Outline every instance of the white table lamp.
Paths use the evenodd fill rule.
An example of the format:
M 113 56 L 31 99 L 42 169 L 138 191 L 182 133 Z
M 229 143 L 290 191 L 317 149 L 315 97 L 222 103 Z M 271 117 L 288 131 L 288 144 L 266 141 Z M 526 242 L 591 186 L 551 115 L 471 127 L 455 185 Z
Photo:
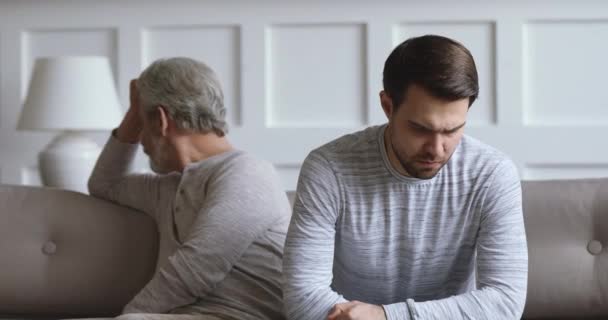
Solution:
M 58 57 L 40 58 L 36 60 L 25 103 L 18 124 L 18 130 L 63 131 L 39 155 L 39 168 L 43 185 L 83 192 L 87 192 L 87 181 L 101 149 L 94 141 L 82 133 L 86 131 L 110 130 L 118 126 L 122 115 L 122 111 L 114 83 L 109 62 L 106 57 L 85 56 L 81 57 Z

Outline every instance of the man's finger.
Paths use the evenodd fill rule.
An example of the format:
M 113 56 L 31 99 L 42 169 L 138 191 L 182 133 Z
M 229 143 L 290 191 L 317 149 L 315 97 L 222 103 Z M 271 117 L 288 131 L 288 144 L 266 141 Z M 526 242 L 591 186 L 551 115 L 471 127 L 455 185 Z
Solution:
M 138 97 L 137 83 L 137 79 L 132 79 L 130 83 L 130 103 L 133 104 L 137 103 Z
M 348 319 L 347 312 L 352 308 L 358 303 L 360 302 L 356 301 L 348 301 L 350 302 L 345 302 L 336 304 L 331 310 L 328 316 L 328 320 L 333 320 Z
M 342 311 L 339 306 L 338 304 L 331 309 L 328 315 L 328 320 L 336 320 L 338 316 L 339 316 Z
M 339 303 L 341 304 L 337 304 L 334 306 L 340 310 L 340 312 L 333 318 L 329 320 L 346 320 L 350 319 L 350 313 L 351 309 L 355 308 L 361 302 L 357 301 L 348 301 L 350 302 Z
M 136 79 L 132 79 L 130 82 L 130 92 L 133 93 L 135 92 L 137 88 L 136 85 L 137 81 Z

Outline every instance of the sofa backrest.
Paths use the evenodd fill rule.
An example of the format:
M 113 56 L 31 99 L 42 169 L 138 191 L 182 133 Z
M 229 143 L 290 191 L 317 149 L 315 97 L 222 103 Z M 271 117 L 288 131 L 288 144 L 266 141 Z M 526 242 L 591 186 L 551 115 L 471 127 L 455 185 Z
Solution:
M 608 244 L 608 179 L 588 180 L 536 181 L 523 182 L 523 205 L 529 253 L 529 268 L 528 291 L 524 318 L 568 318 L 580 319 L 593 316 L 608 319 L 608 252 L 606 248 Z
M 123 307 L 150 279 L 155 269 L 158 246 L 158 238 L 155 223 L 145 214 L 85 195 L 74 192 L 43 188 L 0 185 L 0 315 L 27 316 L 110 316 L 119 314 Z
M 22 186 L 0 186 L 0 315 L 49 316 L 114 316 L 152 276 L 156 263 L 158 237 L 154 222 L 145 214 L 85 195 L 68 191 Z M 529 269 L 528 292 L 524 318 L 533 319 L 608 317 L 608 234 L 608 179 L 593 180 L 527 181 L 522 183 L 524 215 L 529 249 Z M 289 192 L 288 197 L 293 201 L 294 192 Z

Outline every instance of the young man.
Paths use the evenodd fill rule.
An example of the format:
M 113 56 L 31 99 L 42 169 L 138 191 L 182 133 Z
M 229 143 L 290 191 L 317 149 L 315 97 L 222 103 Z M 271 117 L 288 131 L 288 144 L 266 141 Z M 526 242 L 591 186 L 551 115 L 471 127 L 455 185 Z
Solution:
M 285 247 L 284 272 L 286 279 L 284 294 L 288 319 L 520 319 L 525 302 L 527 281 L 527 250 L 522 211 L 520 182 L 515 166 L 505 155 L 463 133 L 469 108 L 478 96 L 478 77 L 473 58 L 466 48 L 453 40 L 438 36 L 425 36 L 406 40 L 389 55 L 384 68 L 384 89 L 380 94 L 380 101 L 389 123 L 339 138 L 311 152 L 303 164 L 299 179 L 293 215 Z
M 119 127 L 113 133 L 103 151 L 89 181 L 89 188 L 92 195 L 135 208 L 147 213 L 157 221 L 160 237 L 160 250 L 156 274 L 124 309 L 126 319 L 282 319 L 281 271 L 283 246 L 291 209 L 277 175 L 271 164 L 232 147 L 226 137 L 227 128 L 221 88 L 214 72 L 204 64 L 186 57 L 155 61 L 131 85 L 131 106 Z M 128 172 L 140 142 L 149 158 L 152 169 L 159 174 L 134 175 Z

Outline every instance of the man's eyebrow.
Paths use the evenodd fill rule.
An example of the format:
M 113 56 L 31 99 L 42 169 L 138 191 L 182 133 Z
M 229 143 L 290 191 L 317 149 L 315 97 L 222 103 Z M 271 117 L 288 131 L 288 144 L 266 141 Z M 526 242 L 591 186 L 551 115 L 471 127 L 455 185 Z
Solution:
M 466 122 L 462 123 L 462 124 L 450 129 L 436 130 L 432 128 L 430 128 L 424 125 L 418 123 L 411 120 L 408 121 L 408 122 L 415 127 L 417 127 L 423 129 L 427 131 L 433 132 L 437 132 L 450 133 L 454 132 L 460 129 L 466 125 Z

